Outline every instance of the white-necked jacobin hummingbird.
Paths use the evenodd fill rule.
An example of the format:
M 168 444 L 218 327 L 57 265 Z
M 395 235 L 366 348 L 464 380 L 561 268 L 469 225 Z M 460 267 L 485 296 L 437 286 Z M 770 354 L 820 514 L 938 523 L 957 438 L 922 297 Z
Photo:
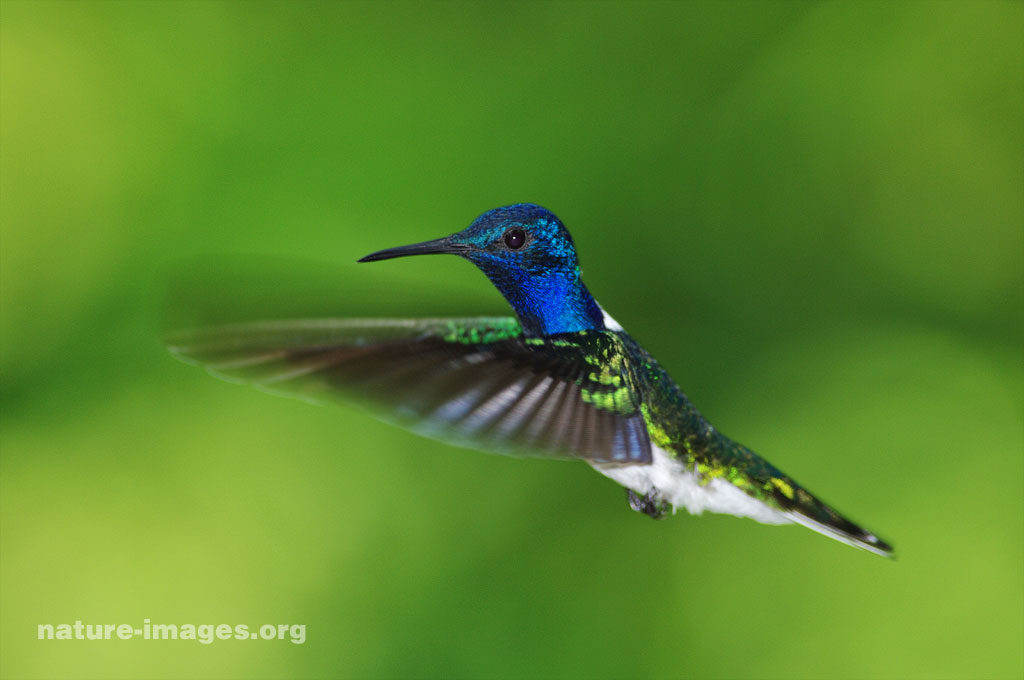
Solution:
M 681 507 L 696 515 L 707 511 L 748 517 L 767 524 L 798 523 L 850 545 L 884 556 L 892 556 L 892 546 L 833 510 L 754 452 L 722 435 L 697 410 L 663 368 L 599 306 L 583 283 L 573 240 L 561 221 L 548 210 L 534 204 L 516 204 L 487 211 L 462 231 L 447 237 L 372 253 L 358 261 L 367 262 L 412 255 L 446 253 L 469 259 L 490 279 L 514 309 L 517 318 L 377 319 L 307 319 L 236 324 L 179 332 L 169 339 L 170 350 L 183 359 L 205 366 L 217 375 L 321 402 L 339 396 L 371 404 L 386 418 L 421 433 L 460 445 L 503 453 L 582 459 L 627 489 L 630 506 L 655 518 Z

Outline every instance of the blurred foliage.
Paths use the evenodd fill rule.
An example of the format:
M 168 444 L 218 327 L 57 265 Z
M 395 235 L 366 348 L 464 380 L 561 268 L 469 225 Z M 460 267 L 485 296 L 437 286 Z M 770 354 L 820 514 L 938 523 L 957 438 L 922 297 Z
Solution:
M 1019 678 L 1024 672 L 1024 5 L 1016 2 L 397 3 L 5 2 L 0 5 L 0 449 L 0 673 L 4 677 L 370 677 Z M 501 312 L 504 302 L 468 263 L 434 257 L 356 266 L 365 252 L 455 232 L 487 208 L 518 201 L 536 201 L 559 213 L 575 235 L 592 293 L 668 367 L 713 422 L 894 543 L 900 559 L 891 563 L 796 528 L 771 528 L 728 517 L 676 517 L 659 524 L 628 510 L 623 491 L 583 465 L 479 455 L 415 437 L 348 409 L 315 408 L 215 380 L 166 356 L 158 339 L 166 292 L 177 287 L 240 311 L 257 302 L 285 313 L 420 315 Z M 306 623 L 307 643 L 37 642 L 37 623 L 143 621 L 176 623 Z

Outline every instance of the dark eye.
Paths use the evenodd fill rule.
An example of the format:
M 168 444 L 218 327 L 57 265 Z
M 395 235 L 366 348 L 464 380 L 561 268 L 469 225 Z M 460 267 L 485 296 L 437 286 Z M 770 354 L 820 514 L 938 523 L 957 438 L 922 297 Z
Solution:
M 517 250 L 524 245 L 526 238 L 526 234 L 522 229 L 516 228 L 512 228 L 505 232 L 504 237 L 504 242 L 507 247 L 512 250 Z

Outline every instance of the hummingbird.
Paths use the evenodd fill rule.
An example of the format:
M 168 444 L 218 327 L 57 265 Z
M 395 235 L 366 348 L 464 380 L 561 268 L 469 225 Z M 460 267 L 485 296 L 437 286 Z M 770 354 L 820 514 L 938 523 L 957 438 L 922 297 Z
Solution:
M 584 284 L 573 239 L 559 218 L 540 205 L 521 203 L 486 211 L 463 230 L 446 237 L 373 252 L 357 261 L 370 262 L 415 255 L 452 254 L 470 261 L 484 273 L 516 312 L 514 317 L 387 319 L 303 319 L 248 322 L 187 330 L 167 338 L 170 351 L 183 360 L 206 367 L 217 376 L 320 403 L 334 400 L 363 402 L 383 418 L 423 435 L 461 446 L 508 454 L 582 460 L 626 489 L 629 507 L 657 519 L 682 508 L 695 515 L 707 511 L 751 518 L 764 524 L 798 524 L 854 547 L 891 558 L 894 549 L 885 541 L 843 516 L 751 450 L 723 435 L 698 411 L 661 365 L 598 304 Z

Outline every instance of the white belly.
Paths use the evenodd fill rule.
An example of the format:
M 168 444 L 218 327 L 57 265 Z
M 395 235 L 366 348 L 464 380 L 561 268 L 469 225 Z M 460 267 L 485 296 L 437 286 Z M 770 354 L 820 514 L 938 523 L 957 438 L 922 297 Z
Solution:
M 647 495 L 653 491 L 662 499 L 672 505 L 674 511 L 681 506 L 692 514 L 698 515 L 705 511 L 751 518 L 759 522 L 769 524 L 784 524 L 793 522 L 786 514 L 752 497 L 722 478 L 716 478 L 702 485 L 694 471 L 685 467 L 663 450 L 652 444 L 652 463 L 648 465 L 624 465 L 591 464 L 599 472 L 641 495 Z

